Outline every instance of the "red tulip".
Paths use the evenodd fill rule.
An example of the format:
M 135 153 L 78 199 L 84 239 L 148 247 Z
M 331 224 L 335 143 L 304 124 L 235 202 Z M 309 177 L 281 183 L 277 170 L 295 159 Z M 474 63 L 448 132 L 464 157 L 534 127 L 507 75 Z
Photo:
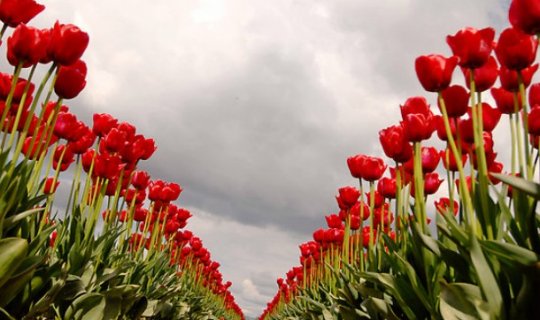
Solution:
M 7 41 L 8 45 L 7 57 L 10 64 L 17 67 L 21 62 L 23 67 L 29 67 L 38 63 L 42 57 L 46 55 L 47 44 L 41 37 L 41 31 L 33 27 L 29 27 L 24 24 L 19 24 Z
M 483 131 L 490 132 L 494 130 L 499 122 L 502 114 L 499 110 L 499 109 L 491 107 L 488 103 L 483 102 L 482 105 Z
M 55 193 L 60 182 L 58 181 L 54 181 L 54 177 L 49 177 L 45 180 L 44 187 L 44 194 L 50 195 Z
M 135 189 L 139 190 L 143 190 L 147 188 L 149 184 L 150 180 L 150 175 L 145 171 L 141 171 L 139 170 L 134 172 L 132 178 L 131 183 Z
M 500 181 L 500 180 L 494 177 L 491 173 L 502 173 L 503 169 L 503 164 L 499 162 L 495 161 L 494 160 L 488 168 L 488 173 L 489 171 L 488 178 L 490 179 L 491 183 L 495 185 L 501 182 Z
M 451 117 L 459 117 L 465 114 L 467 111 L 470 95 L 465 88 L 459 85 L 453 85 L 441 91 L 441 95 L 444 100 L 448 116 Z M 438 102 L 439 107 L 440 109 L 440 102 Z
M 68 66 L 73 64 L 82 57 L 82 55 L 88 46 L 89 38 L 88 34 L 80 30 L 78 27 L 71 24 L 61 24 L 57 21 L 54 26 L 51 33 L 51 56 L 55 62 L 62 66 Z
M 395 125 L 379 131 L 379 139 L 384 152 L 387 156 L 397 162 L 405 162 L 411 158 L 413 153 L 412 148 L 407 139 L 404 128 L 400 123 L 399 125 Z
M 531 110 L 529 114 L 528 121 L 528 130 L 529 134 L 536 135 L 540 135 L 540 105 L 535 105 Z
M 458 62 L 458 58 L 456 57 L 445 58 L 444 56 L 432 54 L 432 55 L 421 56 L 416 59 L 415 64 L 415 68 L 418 79 L 425 90 L 431 92 L 438 92 L 446 88 L 450 85 L 452 74 Z
M 456 159 L 453 153 L 448 149 L 440 151 L 440 155 L 444 167 L 447 171 L 448 170 L 455 172 L 458 171 L 458 168 Z M 467 159 L 467 155 L 463 154 L 462 156 L 461 154 L 461 162 L 463 166 L 466 163 Z
M 324 238 L 324 229 L 320 228 L 320 229 L 315 230 L 313 234 L 313 238 L 316 242 L 321 243 L 323 242 Z
M 463 73 L 466 81 L 465 81 L 467 88 L 471 89 L 470 86 L 470 77 L 472 72 L 475 84 L 476 92 L 483 92 L 487 90 L 493 86 L 497 79 L 499 74 L 498 65 L 496 59 L 492 56 L 490 56 L 485 64 L 480 67 L 476 68 L 472 70 L 467 68 L 462 68 Z
M 453 206 L 452 206 L 449 198 L 444 197 L 434 202 L 435 207 L 438 213 L 443 214 L 447 212 L 451 212 L 456 216 L 458 212 L 459 208 L 459 206 L 458 202 L 454 200 L 453 202 Z
M 103 113 L 101 114 L 94 114 L 93 117 L 93 131 L 97 136 L 102 137 L 108 134 L 111 129 L 117 127 L 118 123 L 118 120 L 110 115 L 110 114 Z
M 0 20 L 4 23 L 11 27 L 15 27 L 21 23 L 27 23 L 38 14 L 45 9 L 45 6 L 39 4 L 34 0 L 2 0 L 0 3 Z
M 78 128 L 78 122 L 76 117 L 74 114 L 67 112 L 59 112 L 57 118 L 54 128 L 54 134 L 60 139 L 70 140 L 74 136 L 75 132 Z
M 362 164 L 363 164 L 362 172 L 363 174 L 363 179 L 371 182 L 380 179 L 384 173 L 387 167 L 382 159 L 377 157 L 366 156 Z
M 85 125 L 79 127 L 78 132 L 79 138 L 74 141 L 70 141 L 69 145 L 75 154 L 82 154 L 86 152 L 94 143 L 96 137 L 89 127 Z
M 496 47 L 495 52 L 500 64 L 511 70 L 521 70 L 530 66 L 535 59 L 538 42 L 536 38 L 513 28 L 507 28 L 501 33 Z
M 469 27 L 467 27 L 458 31 L 454 36 L 447 36 L 447 43 L 451 48 L 454 56 L 459 57 L 459 66 L 472 69 L 480 67 L 485 64 L 490 54 L 492 49 L 495 32 L 493 28 L 487 28 L 479 30 Z
M 87 69 L 86 64 L 81 60 L 79 60 L 74 63 L 68 66 L 61 66 L 58 70 L 57 78 L 54 87 L 55 93 L 60 97 L 66 99 L 71 99 L 75 97 L 83 90 L 86 85 L 86 79 Z
M 382 206 L 385 204 L 385 200 L 383 196 L 376 190 L 375 190 L 373 194 L 374 208 L 377 208 Z M 366 192 L 365 195 L 366 203 L 370 205 L 371 205 L 371 192 Z
M 540 3 L 535 0 L 512 0 L 509 11 L 509 20 L 513 27 L 522 31 L 529 34 L 534 35 L 540 33 Z
M 365 155 L 359 154 L 358 155 L 352 156 L 347 159 L 347 164 L 350 172 L 353 177 L 358 179 L 362 178 L 362 172 L 363 164 L 362 164 L 365 158 Z
M 435 115 L 434 117 L 434 121 L 437 134 L 438 138 L 443 141 L 447 141 L 448 139 L 444 123 L 443 117 L 439 115 Z M 455 123 L 456 123 L 454 119 L 450 119 L 450 129 L 452 134 L 455 139 L 456 137 L 456 127 Z
M 514 93 L 508 91 L 502 88 L 492 88 L 491 93 L 496 103 L 497 108 L 501 113 L 508 114 L 512 114 L 522 109 L 521 95 L 517 95 L 517 101 L 514 101 Z
M 517 71 L 508 69 L 502 66 L 500 67 L 499 73 L 499 77 L 502 87 L 508 91 L 517 92 L 519 91 L 519 80 Z M 529 86 L 532 80 L 534 74 L 538 68 L 538 63 L 531 66 L 526 68 L 525 68 L 520 71 L 521 76 L 521 80 L 525 88 Z
M 401 112 L 403 120 L 402 124 L 408 141 L 413 142 L 417 142 L 428 139 L 430 138 L 435 129 L 433 115 L 425 98 L 421 97 L 413 97 L 406 100 L 406 102 L 401 107 Z
M 529 91 L 528 97 L 529 105 L 530 106 L 540 105 L 540 83 L 535 83 L 530 86 Z
M 424 177 L 424 195 L 428 195 L 436 193 L 440 186 L 444 180 L 443 180 L 439 178 L 439 174 L 437 172 L 433 172 L 431 173 L 427 173 Z
M 384 197 L 388 199 L 393 199 L 396 197 L 397 187 L 395 178 L 391 178 L 386 177 L 379 179 L 377 186 L 377 191 Z
M 386 204 L 374 210 L 374 226 L 378 227 L 382 224 L 384 226 L 388 226 L 392 223 L 394 219 L 394 215 L 393 214 L 389 209 L 388 204 Z
M 334 214 L 330 214 L 332 215 L 325 216 L 326 221 L 329 228 L 343 228 L 342 220 L 341 219 L 338 215 Z
M 338 190 L 339 194 L 338 198 L 340 199 L 342 203 L 345 207 L 347 209 L 351 207 L 357 202 L 359 197 L 360 197 L 360 193 L 355 187 L 349 186 L 345 186 L 347 187 L 343 187 Z
M 112 128 L 109 132 L 101 141 L 100 147 L 102 146 L 108 152 L 113 153 L 117 153 L 124 149 L 126 142 L 127 138 L 127 134 L 123 131 L 116 128 Z

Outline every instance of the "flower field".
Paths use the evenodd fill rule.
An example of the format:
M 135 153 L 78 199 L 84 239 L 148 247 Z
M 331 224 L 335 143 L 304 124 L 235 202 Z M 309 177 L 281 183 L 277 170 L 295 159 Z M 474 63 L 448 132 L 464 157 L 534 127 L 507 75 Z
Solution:
M 277 280 L 278 290 L 261 315 L 260 320 L 297 319 L 540 319 L 539 291 L 540 285 L 540 216 L 536 211 L 540 193 L 540 84 L 532 81 L 539 65 L 536 60 L 540 29 L 540 0 L 512 0 L 509 12 L 509 26 L 503 30 L 466 27 L 446 37 L 449 53 L 421 55 L 414 62 L 417 78 L 427 95 L 404 98 L 400 109 L 402 120 L 378 131 L 384 158 L 360 154 L 345 159 L 352 182 L 336 191 L 336 212 L 325 216 L 327 226 L 313 231 L 313 240 L 300 244 L 299 263 Z M 191 319 L 198 320 L 245 319 L 230 290 L 232 283 L 222 277 L 219 261 L 215 261 L 201 239 L 186 228 L 192 213 L 176 204 L 183 190 L 179 183 L 152 178 L 152 173 L 140 169 L 141 162 L 149 160 L 157 149 L 155 141 L 138 132 L 135 126 L 106 113 L 94 114 L 92 123 L 83 123 L 68 105 L 86 87 L 87 67 L 83 57 L 91 36 L 76 25 L 56 21 L 43 30 L 31 26 L 31 20 L 46 8 L 34 0 L 0 0 L 1 41 L 11 73 L 0 73 L 0 319 Z M 501 134 L 511 138 L 506 150 L 497 150 L 495 142 Z M 428 104 L 432 97 L 437 105 Z

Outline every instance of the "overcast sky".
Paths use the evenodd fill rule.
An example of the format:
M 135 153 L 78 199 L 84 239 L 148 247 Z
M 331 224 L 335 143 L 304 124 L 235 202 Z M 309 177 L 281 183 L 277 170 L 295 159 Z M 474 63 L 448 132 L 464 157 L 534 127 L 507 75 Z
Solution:
M 357 183 L 348 175 L 346 157 L 360 153 L 383 155 L 378 143 L 378 131 L 399 121 L 399 105 L 410 96 L 424 94 L 414 74 L 414 59 L 419 55 L 433 53 L 450 54 L 444 39 L 466 25 L 478 28 L 493 26 L 499 31 L 507 25 L 506 14 L 509 1 L 481 0 L 371 0 L 188 0 L 124 1 L 42 0 L 48 8 L 30 24 L 42 27 L 51 27 L 55 20 L 76 24 L 90 34 L 90 45 L 84 56 L 88 66 L 88 84 L 84 92 L 69 104 L 77 115 L 90 121 L 92 114 L 106 112 L 135 125 L 139 132 L 156 140 L 159 147 L 153 158 L 142 165 L 153 177 L 180 183 L 184 187 L 179 203 L 194 214 L 187 227 L 201 237 L 215 260 L 220 261 L 225 279 L 233 281 L 232 292 L 248 317 L 258 315 L 277 290 L 275 280 L 298 263 L 298 244 L 309 240 L 313 230 L 324 225 L 324 216 L 336 210 L 334 196 L 338 187 Z M 434 96 L 427 94 L 428 100 L 433 103 Z

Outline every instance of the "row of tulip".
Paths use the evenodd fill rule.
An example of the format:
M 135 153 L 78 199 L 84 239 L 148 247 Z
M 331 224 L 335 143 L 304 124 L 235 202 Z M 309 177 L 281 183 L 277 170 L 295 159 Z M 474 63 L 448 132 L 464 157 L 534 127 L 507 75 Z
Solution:
M 213 260 L 201 239 L 184 229 L 192 213 L 174 204 L 182 190 L 179 184 L 151 178 L 147 172 L 137 168 L 140 161 L 148 160 L 156 150 L 155 141 L 139 133 L 132 124 L 122 122 L 108 114 L 94 114 L 92 126 L 85 125 L 63 102 L 78 96 L 86 84 L 87 65 L 81 58 L 89 42 L 89 35 L 72 24 L 55 23 L 51 29 L 39 29 L 26 24 L 45 8 L 33 0 L 2 0 L 0 4 L 0 19 L 3 23 L 0 40 L 7 34 L 7 61 L 15 68 L 12 74 L 0 73 L 0 267 L 0 319 L 180 319 L 244 319 L 242 313 L 229 290 L 231 283 L 224 281 L 217 262 Z M 40 82 L 33 82 L 40 66 L 49 66 Z
M 420 56 L 415 61 L 416 74 L 421 85 L 428 92 L 437 93 L 438 115 L 423 97 L 410 97 L 401 106 L 402 121 L 378 132 L 384 154 L 394 163 L 389 167 L 382 158 L 360 154 L 347 159 L 349 171 L 359 182 L 359 187 L 348 186 L 339 189 L 337 200 L 339 213 L 326 216 L 327 228 L 314 231 L 312 240 L 300 245 L 300 264 L 288 271 L 285 278 L 277 279 L 278 291 L 259 319 L 450 319 L 539 319 L 540 315 L 536 289 L 540 283 L 540 217 L 535 210 L 540 196 L 538 178 L 540 131 L 540 83 L 530 84 L 539 65 L 535 63 L 540 27 L 540 0 L 512 0 L 509 13 L 510 27 L 502 31 L 497 40 L 494 28 L 478 29 L 467 27 L 446 38 L 452 53 L 450 57 L 436 54 Z M 510 136 L 509 161 L 499 160 L 493 140 L 497 133 Z M 457 65 L 462 69 L 466 87 L 451 82 Z M 510 134 L 498 125 L 503 116 L 508 118 Z M 493 98 L 495 107 L 484 101 Z

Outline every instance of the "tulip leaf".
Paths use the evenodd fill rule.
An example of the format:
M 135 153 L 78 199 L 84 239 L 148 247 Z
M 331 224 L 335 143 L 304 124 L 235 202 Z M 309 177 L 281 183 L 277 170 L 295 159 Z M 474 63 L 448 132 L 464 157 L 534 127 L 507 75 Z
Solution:
M 538 184 L 523 178 L 511 175 L 499 174 L 495 173 L 491 173 L 494 177 L 509 185 L 513 188 L 518 189 L 537 199 L 540 199 L 540 184 Z
M 500 242 L 490 241 L 481 241 L 480 243 L 483 249 L 487 252 L 491 254 L 496 256 L 504 262 L 512 265 L 517 263 L 523 266 L 530 266 L 534 264 L 539 262 L 540 259 L 536 253 L 532 251 L 522 247 L 513 244 Z
M 8 230 L 14 226 L 17 223 L 34 214 L 44 210 L 45 208 L 39 207 L 41 208 L 36 208 L 24 211 L 24 212 L 13 215 L 10 216 L 4 219 L 4 224 L 3 226 L 4 230 Z
M 13 275 L 17 268 L 22 262 L 26 256 L 28 251 L 28 243 L 25 239 L 17 238 L 5 238 L 0 240 L 0 287 Z
M 470 254 L 472 264 L 476 271 L 477 278 L 483 293 L 483 295 L 488 302 L 490 307 L 490 312 L 492 315 L 497 314 L 501 314 L 502 302 L 502 298 L 499 286 L 490 266 L 480 246 L 476 237 L 471 237 Z
M 440 306 L 440 311 L 444 320 L 465 320 L 490 319 L 487 309 L 488 307 L 486 302 L 482 299 L 482 295 L 480 289 L 474 285 L 466 283 L 454 283 L 448 284 L 443 281 L 441 283 Z

